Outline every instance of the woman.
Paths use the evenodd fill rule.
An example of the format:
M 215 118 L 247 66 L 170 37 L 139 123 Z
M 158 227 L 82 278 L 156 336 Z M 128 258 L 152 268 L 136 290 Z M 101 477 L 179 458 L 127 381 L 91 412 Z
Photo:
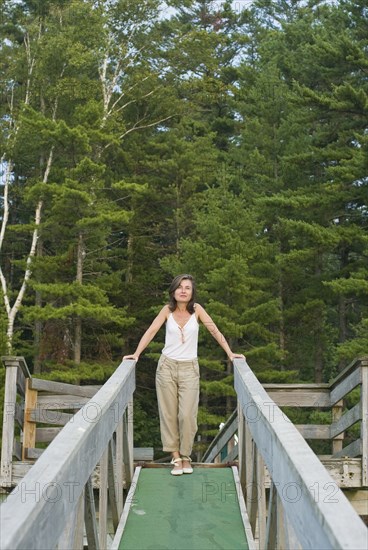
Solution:
M 161 437 L 164 451 L 171 452 L 173 468 L 170 474 L 177 475 L 193 473 L 190 456 L 197 428 L 197 418 L 199 395 L 199 368 L 197 355 L 199 320 L 203 323 L 232 361 L 235 357 L 244 358 L 243 354 L 234 354 L 230 348 L 226 340 L 204 308 L 199 304 L 195 303 L 196 289 L 195 282 L 191 275 L 186 274 L 175 277 L 170 286 L 169 291 L 170 301 L 161 310 L 141 339 L 134 354 L 122 357 L 138 361 L 140 355 L 154 337 L 162 325 L 166 322 L 166 330 L 165 345 L 159 360 L 156 375 L 156 385 L 160 422 Z

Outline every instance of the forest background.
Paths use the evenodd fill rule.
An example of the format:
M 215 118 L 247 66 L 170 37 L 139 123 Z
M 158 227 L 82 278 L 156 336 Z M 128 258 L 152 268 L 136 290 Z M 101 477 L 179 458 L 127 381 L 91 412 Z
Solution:
M 198 280 L 198 301 L 206 307 L 235 352 L 243 352 L 260 381 L 329 381 L 355 357 L 368 352 L 368 212 L 367 208 L 368 162 L 368 9 L 365 1 L 269 0 L 229 2 L 134 0 L 2 0 L 0 62 L 1 228 L 0 233 L 2 302 L 0 312 L 0 354 L 24 355 L 33 375 L 77 384 L 101 384 L 114 372 L 123 354 L 132 353 L 143 332 L 167 299 L 167 288 L 174 274 L 189 272 Z M 204 446 L 235 407 L 231 365 L 208 333 L 200 331 L 201 399 L 198 429 Z M 162 330 L 138 362 L 134 417 L 135 445 L 160 447 L 154 374 L 163 339 Z M 5 369 L 0 369 L 2 387 Z

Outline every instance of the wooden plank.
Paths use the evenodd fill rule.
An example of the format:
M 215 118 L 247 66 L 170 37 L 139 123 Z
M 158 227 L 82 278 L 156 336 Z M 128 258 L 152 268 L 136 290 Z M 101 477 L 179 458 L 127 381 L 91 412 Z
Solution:
M 273 390 L 275 391 L 279 390 L 282 392 L 286 391 L 291 393 L 291 396 L 295 390 L 307 390 L 312 392 L 321 391 L 319 390 L 325 391 L 329 391 L 330 387 L 330 383 L 262 383 L 262 387 L 268 392 Z
M 258 494 L 257 475 L 257 448 L 254 441 L 252 441 L 252 450 L 251 459 L 252 463 L 251 468 L 249 471 L 251 481 L 247 488 L 247 496 L 246 505 L 249 515 L 250 524 L 252 529 L 253 534 L 255 537 L 256 529 L 256 525 L 258 509 L 258 500 L 259 492 Z
M 224 425 L 212 441 L 203 456 L 202 459 L 203 462 L 212 462 L 214 459 L 221 451 L 236 432 L 238 427 L 238 419 L 236 408 L 226 421 Z
M 351 457 L 353 458 L 362 454 L 362 443 L 361 439 L 357 439 L 357 440 L 352 442 L 352 443 L 345 447 L 340 451 L 339 451 L 333 455 L 334 458 L 345 457 Z
M 21 490 L 13 491 L 5 503 L 1 504 L 0 527 L 2 550 L 17 550 L 21 549 L 34 550 L 55 548 L 69 516 L 73 511 L 69 504 L 70 494 L 73 489 L 73 499 L 78 500 L 88 479 L 107 446 L 126 407 L 131 399 L 135 386 L 135 361 L 123 361 L 93 399 L 93 409 L 88 402 L 73 418 L 73 422 L 68 423 L 33 466 L 22 481 Z M 24 498 L 24 490 L 35 490 L 35 486 L 40 493 L 40 498 Z M 45 491 L 49 498 L 41 498 Z
M 357 403 L 354 407 L 347 411 L 337 420 L 331 424 L 330 429 L 330 439 L 334 438 L 343 432 L 348 428 L 353 425 L 362 418 L 361 407 L 361 403 Z
M 28 448 L 23 446 L 23 460 L 37 460 L 43 453 L 45 449 L 38 448 L 32 447 L 34 448 Z
M 32 410 L 29 416 L 31 422 L 38 423 L 50 424 L 60 426 L 64 426 L 72 419 L 74 415 L 69 413 L 65 413 L 58 411 L 51 411 L 47 409 L 41 409 L 37 408 L 36 410 Z
M 258 504 L 258 535 L 260 548 L 264 548 L 266 539 L 266 499 L 264 467 L 264 463 L 260 453 L 257 451 L 257 482 Z
M 219 433 L 216 437 L 215 443 L 208 448 L 206 452 L 202 458 L 202 461 L 207 462 L 211 462 L 220 454 L 222 450 L 227 444 L 229 440 L 233 437 L 237 430 L 238 426 L 238 420 L 236 416 L 232 421 L 225 430 L 225 426 L 221 429 Z
M 241 407 L 238 402 L 237 406 L 238 416 L 238 458 L 239 476 L 242 489 L 244 495 L 246 498 L 246 474 L 245 451 L 245 425 L 244 418 Z
M 33 461 L 32 463 L 25 461 L 14 461 L 12 467 L 11 486 L 14 487 L 19 483 L 28 472 L 33 465 Z
M 62 429 L 62 427 L 45 427 L 41 428 L 36 428 L 36 442 L 42 443 L 46 443 L 51 442 Z
M 267 523 L 266 528 L 266 537 L 264 546 L 259 547 L 261 548 L 265 548 L 268 550 L 275 550 L 277 547 L 277 506 L 278 502 L 277 497 L 277 492 L 274 483 L 271 483 L 268 507 Z
M 43 391 L 58 394 L 66 394 L 81 397 L 93 397 L 96 393 L 102 386 L 79 386 L 71 384 L 45 380 L 38 378 L 31 378 L 31 382 L 30 387 L 38 391 Z
M 318 457 L 336 484 L 343 489 L 350 488 L 354 488 L 354 489 L 362 487 L 361 464 L 361 458 L 332 458 L 330 454 L 327 456 L 320 456 Z M 269 488 L 271 484 L 270 475 L 266 467 L 265 469 L 265 487 Z M 310 487 L 310 491 L 316 491 L 319 489 L 315 484 Z
M 138 479 L 142 469 L 139 465 L 135 470 L 124 508 L 117 528 L 115 534 L 110 550 L 118 550 L 120 545 L 121 538 L 122 538 L 125 527 L 130 510 L 131 505 L 134 501 L 134 497 L 136 488 L 138 483 Z
M 154 451 L 153 447 L 134 447 L 133 458 L 134 456 L 134 461 L 153 461 L 154 457 Z
M 343 400 L 339 400 L 332 408 L 332 425 L 330 429 L 330 432 L 333 425 L 334 427 L 342 416 L 342 412 L 344 403 Z M 332 452 L 333 454 L 339 451 L 343 448 L 343 441 L 344 435 L 343 431 L 338 432 L 332 436 L 333 441 L 332 442 Z M 340 433 L 341 433 L 342 437 L 333 437 Z
M 282 500 L 285 512 L 303 549 L 329 548 L 331 549 L 350 548 L 366 550 L 366 528 L 345 497 L 293 424 L 286 420 L 285 416 L 276 404 L 270 406 L 269 397 L 245 361 L 237 358 L 233 360 L 235 388 L 251 433 L 263 458 Z M 319 486 L 319 497 L 318 502 L 310 488 L 315 484 Z M 331 506 L 331 485 L 336 489 L 335 500 Z
M 125 476 L 124 453 L 124 414 L 123 418 L 117 427 L 115 435 L 116 439 L 115 465 L 116 469 L 116 491 L 117 507 L 118 517 L 120 517 L 123 510 L 124 502 L 124 489 L 125 487 L 127 492 L 129 487 L 126 484 Z
M 123 417 L 123 454 L 124 466 L 125 482 L 129 488 L 131 481 L 133 477 L 134 470 L 133 459 L 133 403 L 134 402 L 130 401 Z
M 276 490 L 276 500 L 277 498 L 276 507 L 276 521 L 277 543 L 277 549 L 283 549 L 290 548 L 288 526 L 288 522 L 286 517 L 285 517 L 283 508 L 279 494 L 278 494 Z M 296 548 L 293 546 L 293 550 Z
M 360 367 L 368 365 L 368 356 L 363 356 L 356 358 L 340 373 L 331 381 L 330 386 L 330 390 L 332 390 L 339 385 L 341 381 L 347 378 L 350 373 L 356 370 L 359 370 Z
M 238 428 L 238 418 L 236 412 L 231 415 L 232 421 L 226 427 L 224 426 L 217 435 L 214 440 L 205 453 L 202 458 L 202 462 L 211 462 L 220 454 L 222 450 L 227 444 L 229 440 L 233 437 L 236 432 Z
M 22 460 L 22 444 L 16 439 L 14 439 L 13 448 L 13 454 L 17 459 L 18 460 Z
M 357 369 L 350 373 L 350 374 L 331 390 L 330 397 L 331 401 L 331 405 L 334 405 L 348 394 L 352 390 L 358 385 L 362 383 L 362 374 L 361 369 Z
M 115 531 L 119 524 L 119 516 L 117 504 L 117 498 L 115 480 L 115 473 L 113 451 L 113 440 L 110 440 L 108 447 L 108 492 L 110 507 L 114 529 Z
M 16 402 L 15 405 L 15 420 L 18 425 L 21 429 L 23 429 L 24 421 L 24 403 L 20 403 Z
M 31 415 L 37 407 L 37 391 L 30 388 L 30 377 L 26 381 L 25 411 L 24 414 L 23 441 L 23 454 L 22 459 L 28 458 L 25 454 L 25 448 L 34 448 L 36 440 L 36 423 L 32 420 Z
M 70 515 L 67 521 L 63 532 L 60 538 L 57 546 L 57 550 L 83 550 L 84 520 L 84 497 L 80 496 L 75 507 L 75 511 Z
M 362 516 L 368 516 L 368 489 L 354 490 L 350 489 L 348 490 L 343 490 L 344 494 L 352 505 L 357 513 Z
M 24 357 L 20 356 L 2 356 L 1 359 L 3 363 L 6 368 L 15 366 L 16 367 L 21 369 L 25 378 L 31 378 L 31 374 L 30 373 Z
M 238 470 L 237 466 L 231 466 L 234 478 L 235 487 L 236 487 L 239 506 L 242 520 L 247 541 L 249 550 L 256 550 L 256 544 L 253 536 L 251 527 L 245 503 L 244 496 L 241 486 Z
M 38 409 L 59 410 L 68 409 L 77 410 L 84 406 L 90 399 L 89 397 L 81 397 L 70 395 L 61 394 L 57 395 L 45 395 L 41 394 L 38 398 Z
M 90 477 L 87 482 L 85 488 L 85 505 L 84 516 L 86 532 L 87 539 L 88 545 L 88 550 L 99 550 L 100 548 L 98 537 L 95 504 L 92 482 Z
M 330 407 L 330 393 L 328 384 L 263 384 L 263 386 L 271 400 L 275 402 L 279 406 L 302 407 Z
M 368 485 L 368 359 L 361 368 L 362 372 L 362 378 L 361 401 L 361 414 L 362 418 L 361 427 L 362 455 L 362 486 L 367 487 Z
M 361 463 L 361 458 L 336 458 L 320 456 L 320 460 L 335 482 L 342 488 L 359 488 L 362 486 Z
M 25 397 L 26 387 L 26 382 L 27 378 L 25 377 L 23 372 L 20 367 L 17 370 L 17 386 L 18 392 L 23 398 Z
M 246 497 L 246 504 L 249 516 L 250 514 L 250 504 L 252 496 L 253 485 L 254 485 L 253 479 L 254 477 L 253 472 L 254 462 L 253 458 L 254 448 L 254 444 L 249 427 L 248 423 L 244 421 L 245 429 L 245 489 L 244 493 Z M 241 409 L 241 415 L 244 419 L 243 411 Z M 252 534 L 255 534 L 254 530 Z M 252 522 L 251 524 L 253 529 Z
M 238 455 L 238 444 L 236 444 L 231 450 L 229 453 L 222 461 L 225 464 L 233 462 L 237 459 Z
M 295 427 L 301 434 L 305 439 L 330 439 L 330 425 L 295 425 Z
M 15 411 L 17 390 L 16 386 L 17 378 L 17 366 L 7 366 L 6 370 L 4 399 L 4 405 L 3 426 L 0 471 L 0 486 L 5 487 L 11 487 L 12 465 L 12 459 L 14 444 Z
M 100 463 L 100 476 L 99 499 L 99 542 L 100 548 L 104 549 L 107 548 L 107 525 L 108 491 L 108 449 L 106 449 L 101 458 Z

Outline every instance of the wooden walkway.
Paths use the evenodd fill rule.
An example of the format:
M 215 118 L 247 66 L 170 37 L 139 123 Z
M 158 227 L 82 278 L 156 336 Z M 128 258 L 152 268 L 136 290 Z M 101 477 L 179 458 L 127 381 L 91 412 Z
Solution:
M 254 545 L 249 523 L 239 486 L 237 475 L 237 468 L 225 467 L 219 468 L 194 465 L 194 471 L 192 475 L 170 476 L 171 467 L 155 468 L 138 468 L 132 484 L 132 490 L 127 498 L 126 509 L 113 542 L 112 549 L 137 550 L 159 549 L 176 550 L 211 550 L 215 549 L 232 550 L 251 550 Z
M 191 475 L 170 476 L 170 465 L 134 464 L 133 429 L 133 396 L 135 388 L 135 361 L 123 361 L 102 388 L 82 387 L 32 378 L 22 357 L 4 357 L 3 362 L 6 369 L 2 448 L 0 466 L 0 486 L 10 493 L 0 509 L 0 549 L 5 550 L 107 550 L 131 549 L 246 550 L 300 550 L 368 550 L 368 531 L 358 514 L 366 518 L 368 510 L 368 357 L 358 358 L 329 385 L 273 385 L 267 394 L 244 359 L 234 359 L 234 385 L 238 400 L 237 410 L 229 419 Z M 284 405 L 332 410 L 332 424 L 319 426 L 293 425 L 280 408 Z M 328 439 L 333 454 L 323 458 L 330 463 L 330 474 L 305 441 L 309 439 Z M 345 407 L 352 390 L 356 393 L 353 406 Z M 351 505 L 346 497 L 341 489 L 355 493 Z

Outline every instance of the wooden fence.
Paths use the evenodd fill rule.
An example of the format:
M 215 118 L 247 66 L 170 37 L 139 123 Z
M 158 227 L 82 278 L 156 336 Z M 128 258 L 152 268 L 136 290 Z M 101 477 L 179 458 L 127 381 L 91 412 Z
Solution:
M 128 489 L 133 475 L 133 425 L 132 400 L 135 387 L 135 361 L 124 361 L 106 383 L 83 406 L 70 420 L 41 454 L 32 445 L 35 440 L 36 421 L 31 402 L 25 403 L 25 413 L 30 415 L 29 433 L 23 434 L 24 445 L 14 439 L 14 424 L 18 416 L 22 417 L 22 406 L 16 400 L 17 387 L 22 390 L 27 383 L 27 372 L 19 373 L 15 363 L 7 363 L 7 369 L 13 369 L 7 377 L 8 384 L 5 389 L 7 406 L 11 408 L 4 417 L 4 429 L 8 435 L 3 449 L 1 474 L 3 485 L 12 483 L 11 459 L 14 449 L 39 458 L 1 506 L 0 529 L 0 546 L 3 550 L 82 549 L 84 532 L 87 537 L 88 549 L 107 548 L 107 526 L 108 508 L 111 514 L 114 530 L 116 530 L 122 512 L 124 489 Z M 100 467 L 98 529 L 92 482 L 92 476 L 98 462 Z M 46 382 L 39 380 L 36 385 Z

